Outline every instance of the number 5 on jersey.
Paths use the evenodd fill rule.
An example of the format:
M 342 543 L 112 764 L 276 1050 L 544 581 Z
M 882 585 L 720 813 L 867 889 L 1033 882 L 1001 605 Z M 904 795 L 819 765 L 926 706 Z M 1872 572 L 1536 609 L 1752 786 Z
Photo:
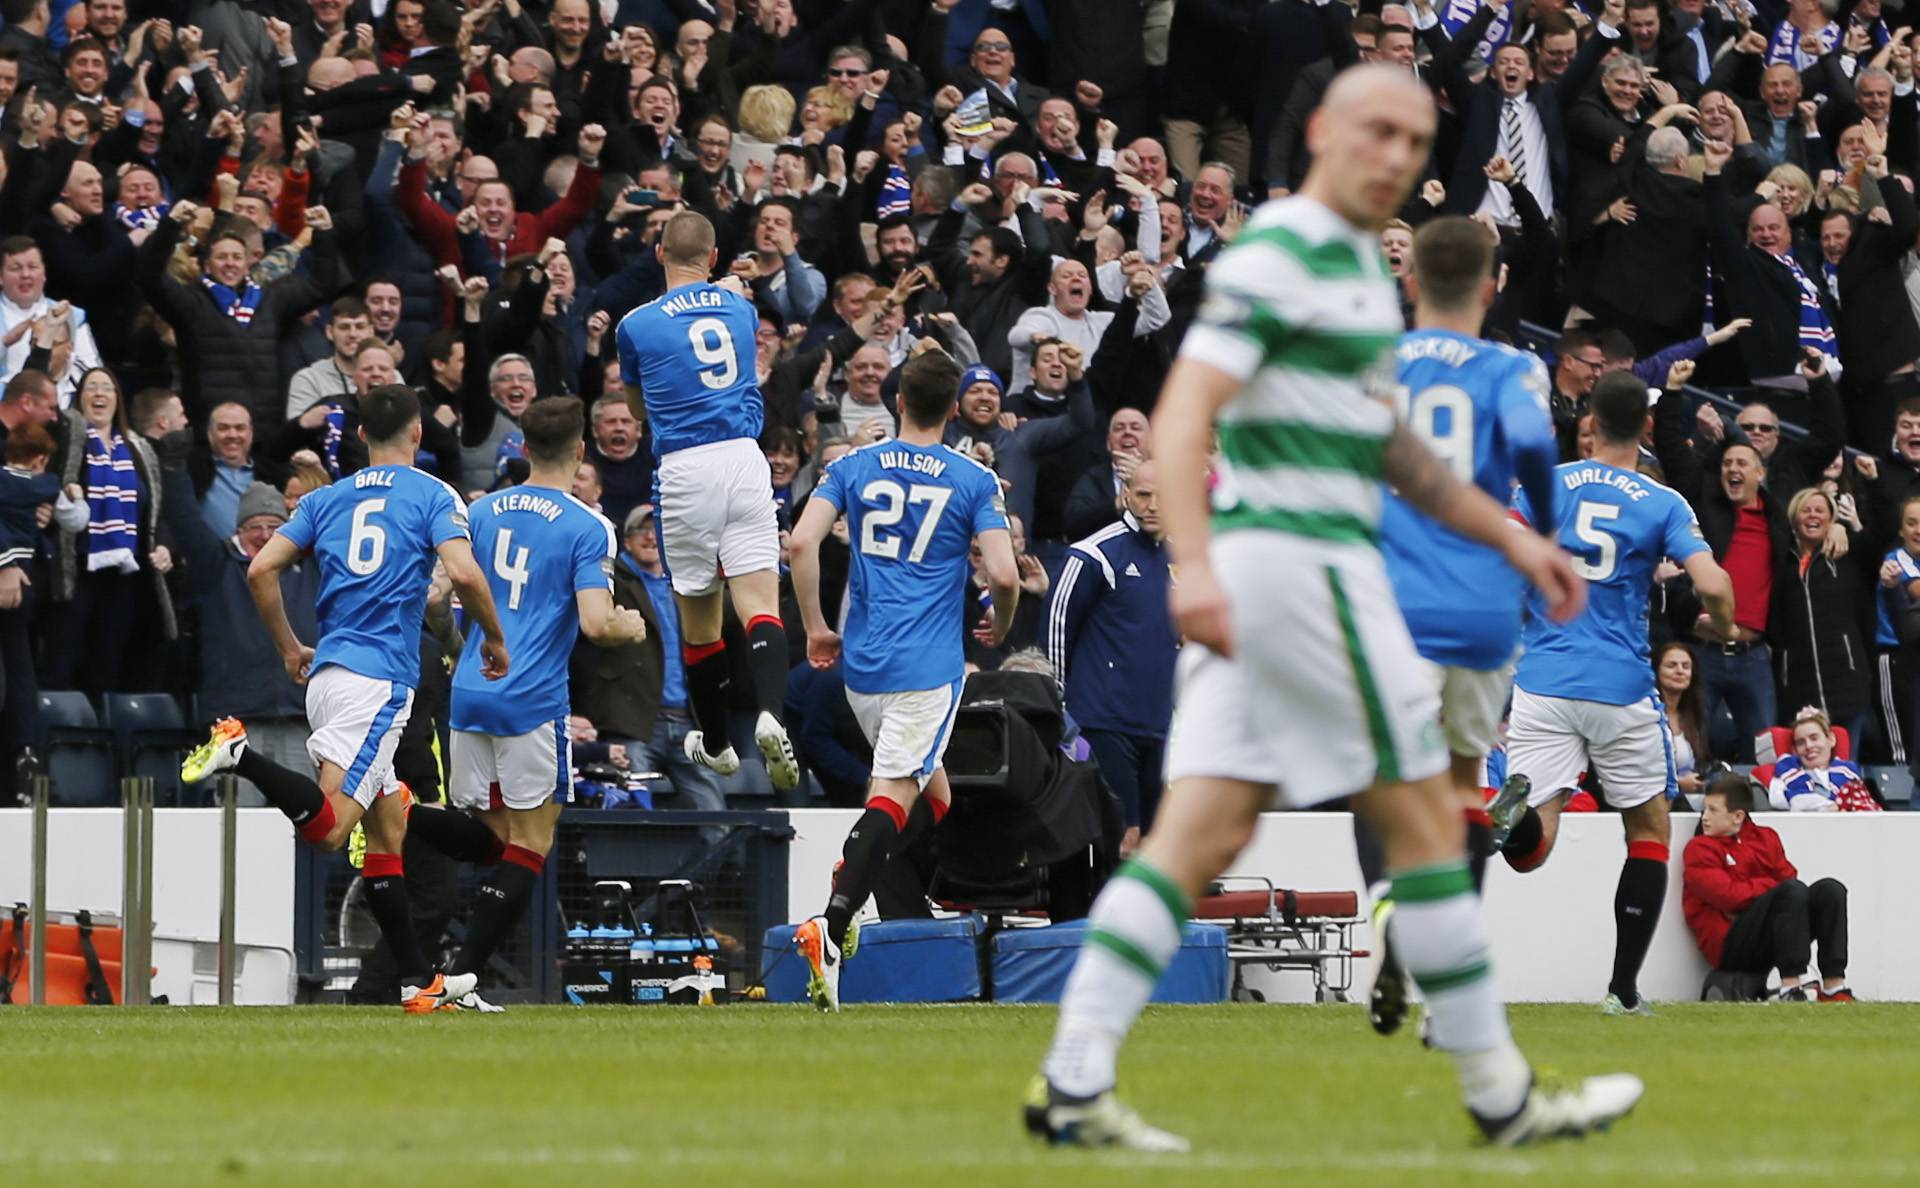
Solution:
M 1613 534 L 1603 529 L 1601 525 L 1617 520 L 1622 512 L 1618 505 L 1585 501 L 1578 504 L 1574 529 L 1575 534 L 1582 545 L 1598 550 L 1597 560 L 1589 563 L 1583 555 L 1576 553 L 1571 558 L 1573 568 L 1584 579 L 1591 582 L 1602 582 L 1612 577 L 1617 566 L 1618 542 Z

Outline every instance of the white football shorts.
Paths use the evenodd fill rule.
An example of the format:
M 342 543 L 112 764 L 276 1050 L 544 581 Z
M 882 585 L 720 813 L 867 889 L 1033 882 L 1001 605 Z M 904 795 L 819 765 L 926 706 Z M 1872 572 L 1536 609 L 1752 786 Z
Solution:
M 1509 724 L 1507 752 L 1509 774 L 1525 775 L 1533 784 L 1528 803 L 1537 807 L 1578 786 L 1579 774 L 1589 770 L 1599 780 L 1608 803 L 1619 809 L 1633 808 L 1660 796 L 1671 796 L 1676 787 L 1667 717 L 1656 697 L 1623 705 L 1537 695 L 1515 687 Z
M 1499 729 L 1512 685 L 1514 665 L 1510 663 L 1496 670 L 1478 670 L 1426 661 L 1429 675 L 1440 702 L 1442 732 L 1450 753 L 1464 757 L 1484 758 L 1500 744 Z
M 674 451 L 660 459 L 656 474 L 658 499 L 655 513 L 665 562 L 675 592 L 685 596 L 705 595 L 717 589 L 724 574 L 740 575 L 779 568 L 779 529 L 769 466 L 755 441 L 733 439 Z
M 874 757 L 870 770 L 873 777 L 891 779 L 915 778 L 923 790 L 939 766 L 950 742 L 960 702 L 964 679 L 930 690 L 866 694 L 847 689 L 848 702 L 869 742 L 874 746 Z
M 377 797 L 397 792 L 399 784 L 393 773 L 393 757 L 402 733 L 409 721 L 415 690 L 399 683 L 363 676 L 337 665 L 327 665 L 310 677 L 306 690 L 306 708 L 311 731 L 306 751 L 315 764 L 330 763 L 347 772 L 341 791 L 369 810 Z
M 454 806 L 479 810 L 506 808 L 518 810 L 536 809 L 552 799 L 564 804 L 570 799 L 572 762 L 571 743 L 564 720 L 552 720 L 520 735 L 501 737 L 459 730 L 451 732 L 449 766 L 450 799 Z

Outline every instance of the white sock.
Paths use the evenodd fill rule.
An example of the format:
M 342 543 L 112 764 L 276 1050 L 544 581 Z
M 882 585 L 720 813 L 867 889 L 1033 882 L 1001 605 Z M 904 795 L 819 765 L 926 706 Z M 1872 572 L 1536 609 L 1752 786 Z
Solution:
M 1485 1116 L 1505 1117 L 1523 1104 L 1532 1074 L 1513 1041 L 1491 974 L 1488 936 L 1466 863 L 1457 861 L 1396 873 L 1393 882 L 1394 913 L 1390 925 L 1395 952 L 1426 1000 L 1432 1045 L 1454 1056 L 1469 1108 Z
M 1136 858 L 1121 868 L 1096 899 L 1088 919 L 1088 935 L 1064 990 L 1055 1037 L 1042 1069 L 1055 1090 L 1077 1097 L 1092 1097 L 1114 1088 L 1118 1049 L 1180 945 L 1181 929 L 1189 913 L 1183 896 L 1165 876 Z

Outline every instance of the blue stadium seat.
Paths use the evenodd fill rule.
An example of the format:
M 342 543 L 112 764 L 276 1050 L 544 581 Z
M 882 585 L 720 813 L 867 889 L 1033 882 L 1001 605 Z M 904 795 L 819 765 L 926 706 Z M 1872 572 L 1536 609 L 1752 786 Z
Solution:
M 112 733 L 100 726 L 91 704 L 80 691 L 42 691 L 40 695 L 39 724 L 54 803 L 64 807 L 103 807 L 118 804 Z
M 123 776 L 146 776 L 153 777 L 155 805 L 178 805 L 183 803 L 179 767 L 184 754 L 199 742 L 199 736 L 187 730 L 178 703 L 167 694 L 108 694 L 104 696 L 105 727 L 112 733 L 120 772 Z

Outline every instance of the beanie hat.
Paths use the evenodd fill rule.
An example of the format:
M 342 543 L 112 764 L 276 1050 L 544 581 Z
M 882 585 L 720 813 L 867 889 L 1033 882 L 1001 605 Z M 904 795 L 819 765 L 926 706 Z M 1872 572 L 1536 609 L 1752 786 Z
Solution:
M 1000 376 L 991 368 L 983 364 L 976 364 L 967 368 L 962 374 L 957 395 L 963 395 L 969 388 L 978 383 L 985 382 L 992 384 L 1001 397 L 1005 396 L 1005 385 Z
M 265 482 L 253 482 L 240 498 L 236 527 L 244 524 L 250 519 L 257 516 L 270 516 L 283 521 L 287 518 L 286 502 L 283 493 Z

